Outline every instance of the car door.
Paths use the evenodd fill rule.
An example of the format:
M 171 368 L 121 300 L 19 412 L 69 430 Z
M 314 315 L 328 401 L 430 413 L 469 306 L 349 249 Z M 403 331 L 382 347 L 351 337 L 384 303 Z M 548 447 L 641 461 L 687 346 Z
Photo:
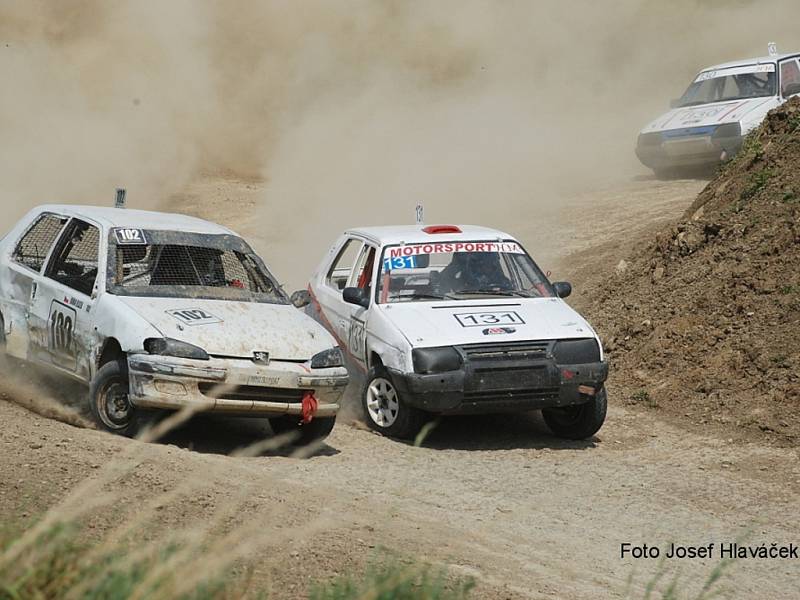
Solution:
M 81 219 L 73 218 L 64 229 L 49 258 L 42 277 L 35 291 L 31 307 L 31 328 L 39 331 L 36 351 L 37 359 L 86 381 L 90 378 L 91 353 L 93 344 L 90 311 L 100 278 L 100 228 Z
M 65 216 L 49 212 L 36 215 L 14 246 L 8 261 L 7 280 L 3 282 L 3 314 L 6 321 L 4 325 L 6 330 L 6 353 L 21 359 L 33 359 L 32 354 L 36 346 L 30 342 L 42 332 L 30 329 L 30 320 L 31 304 L 43 277 L 42 272 L 56 242 L 69 219 Z
M 366 307 L 348 303 L 344 303 L 347 317 L 347 335 L 345 339 L 348 351 L 357 362 L 366 368 L 366 336 L 369 312 L 374 302 L 375 265 L 377 258 L 377 248 L 366 241 L 362 247 L 351 278 L 350 286 L 364 289 L 369 303 Z
M 349 236 L 342 238 L 332 261 L 314 290 L 321 312 L 321 320 L 334 334 L 343 350 L 349 352 L 351 305 L 344 302 L 342 295 L 344 288 L 350 286 L 356 265 L 364 245 L 364 241 L 356 237 Z

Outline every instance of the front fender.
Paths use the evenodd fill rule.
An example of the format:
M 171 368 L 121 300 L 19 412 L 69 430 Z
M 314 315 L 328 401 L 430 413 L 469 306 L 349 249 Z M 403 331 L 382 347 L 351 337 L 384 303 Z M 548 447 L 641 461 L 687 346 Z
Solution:
M 112 294 L 102 293 L 92 308 L 95 340 L 92 361 L 95 365 L 107 339 L 114 338 L 119 342 L 122 351 L 126 353 L 140 353 L 144 351 L 143 343 L 145 339 L 155 337 L 163 337 L 162 333 L 155 327 Z

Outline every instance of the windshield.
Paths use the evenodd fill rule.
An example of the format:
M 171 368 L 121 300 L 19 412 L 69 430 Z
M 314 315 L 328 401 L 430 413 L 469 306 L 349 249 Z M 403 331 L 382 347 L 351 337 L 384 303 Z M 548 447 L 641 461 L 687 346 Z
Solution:
M 677 103 L 677 107 L 683 107 L 700 105 L 717 102 L 772 96 L 776 94 L 776 88 L 775 65 L 773 63 L 707 71 L 699 74 Z
M 286 297 L 261 260 L 240 237 L 228 235 L 212 235 L 165 231 L 118 229 L 111 231 L 109 243 L 108 291 L 113 294 L 127 296 L 198 298 L 287 304 Z
M 413 244 L 386 247 L 383 251 L 376 298 L 379 303 L 388 303 L 417 301 L 473 299 L 477 297 L 554 297 L 552 289 L 543 273 L 518 243 L 511 241 L 469 241 L 465 242 Z

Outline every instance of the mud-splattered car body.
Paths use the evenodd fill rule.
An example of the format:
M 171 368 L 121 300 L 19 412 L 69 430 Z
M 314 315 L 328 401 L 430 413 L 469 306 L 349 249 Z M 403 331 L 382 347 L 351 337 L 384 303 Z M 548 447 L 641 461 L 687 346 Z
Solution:
M 756 58 L 722 64 L 707 68 L 698 73 L 682 97 L 673 102 L 673 108 L 644 127 L 639 134 L 636 153 L 642 163 L 659 174 L 666 174 L 677 168 L 713 165 L 732 157 L 740 150 L 744 136 L 760 124 L 768 112 L 800 91 L 800 54 L 792 53 Z
M 179 215 L 115 208 L 52 205 L 35 208 L 0 241 L 0 315 L 6 352 L 14 357 L 45 366 L 83 382 L 94 383 L 106 363 L 120 363 L 127 380 L 131 408 L 177 409 L 192 405 L 199 410 L 249 416 L 302 415 L 311 411 L 316 418 L 334 418 L 347 377 L 335 339 L 290 303 L 261 260 L 240 237 L 226 228 L 198 219 Z M 128 428 L 109 415 L 100 415 L 100 424 L 111 430 Z
M 419 429 L 421 413 L 447 414 L 517 412 L 544 409 L 552 415 L 583 411 L 583 406 L 598 406 L 592 426 L 557 432 L 566 437 L 589 437 L 599 428 L 605 416 L 605 380 L 608 372 L 599 339 L 589 324 L 562 300 L 572 289 L 566 282 L 551 284 L 518 242 L 508 234 L 488 228 L 469 226 L 420 226 L 377 227 L 349 230 L 340 237 L 312 276 L 308 289 L 311 301 L 307 310 L 335 334 L 347 352 L 353 369 L 367 373 L 362 402 L 367 423 L 378 431 L 398 437 L 413 437 Z M 466 265 L 477 259 L 493 261 L 503 272 L 487 274 L 504 280 L 496 285 L 487 280 L 481 289 L 467 282 Z

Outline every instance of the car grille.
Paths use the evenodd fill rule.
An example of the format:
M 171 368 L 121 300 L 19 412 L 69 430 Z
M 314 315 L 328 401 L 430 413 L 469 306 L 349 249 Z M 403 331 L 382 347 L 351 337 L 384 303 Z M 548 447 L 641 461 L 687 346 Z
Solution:
M 474 364 L 482 361 L 515 360 L 545 359 L 554 341 L 521 341 L 513 342 L 478 344 L 465 345 L 460 348 L 467 359 Z
M 543 400 L 548 400 L 558 398 L 559 394 L 559 387 L 548 387 L 550 388 L 528 389 L 483 390 L 477 391 L 466 391 L 463 399 L 467 402 L 493 402 L 516 401 Z
M 298 403 L 302 402 L 303 395 L 309 390 L 290 388 L 280 388 L 242 385 L 236 386 L 222 386 L 213 383 L 201 382 L 198 386 L 201 393 L 209 397 L 219 397 L 232 400 L 259 401 Z

